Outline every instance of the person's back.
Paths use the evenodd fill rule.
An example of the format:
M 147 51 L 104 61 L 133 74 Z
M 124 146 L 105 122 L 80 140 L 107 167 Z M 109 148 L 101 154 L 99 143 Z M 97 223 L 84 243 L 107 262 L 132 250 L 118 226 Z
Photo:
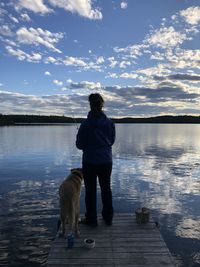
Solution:
M 76 147 L 83 150 L 83 162 L 98 164 L 109 162 L 112 162 L 112 146 L 115 140 L 115 128 L 113 122 L 109 119 L 107 117 L 103 112 L 99 113 L 99 116 L 97 116 L 91 111 L 90 111 L 86 120 L 82 123 L 77 136 Z
M 76 144 L 77 148 L 83 150 L 83 156 L 82 160 L 84 180 L 85 183 L 86 195 L 85 199 L 86 203 L 86 222 L 89 224 L 95 224 L 95 226 L 97 222 L 96 201 L 96 180 L 97 176 L 98 176 L 101 189 L 103 206 L 102 215 L 107 224 L 111 224 L 113 215 L 112 198 L 112 194 L 110 186 L 110 179 L 112 168 L 112 146 L 115 140 L 115 127 L 113 122 L 104 114 L 102 110 L 104 101 L 100 94 L 91 94 L 89 97 L 90 106 L 91 110 L 88 114 L 87 118 L 81 125 L 78 132 L 77 137 Z

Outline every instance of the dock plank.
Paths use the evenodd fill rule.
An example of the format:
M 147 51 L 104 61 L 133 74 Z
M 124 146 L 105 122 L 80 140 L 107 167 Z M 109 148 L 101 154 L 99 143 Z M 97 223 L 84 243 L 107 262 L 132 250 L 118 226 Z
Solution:
M 56 237 L 52 244 L 47 261 L 47 267 L 68 267 L 72 266 L 76 267 L 80 266 L 82 267 L 100 266 L 126 267 L 135 266 L 143 267 L 141 266 L 175 267 L 173 259 L 158 229 L 152 219 L 146 224 L 136 224 L 135 215 L 131 214 L 115 214 L 112 226 L 106 226 L 103 221 L 99 218 L 99 225 L 95 228 L 90 227 L 80 224 L 81 237 L 75 239 L 74 247 L 71 249 L 68 248 L 66 239 L 62 238 Z M 86 238 L 94 238 L 96 244 L 94 249 L 85 249 L 83 241 Z

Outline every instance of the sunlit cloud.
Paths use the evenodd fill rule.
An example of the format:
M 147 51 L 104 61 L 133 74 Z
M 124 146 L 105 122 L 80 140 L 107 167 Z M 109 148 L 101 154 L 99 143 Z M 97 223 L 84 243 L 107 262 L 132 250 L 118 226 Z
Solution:
M 31 11 L 35 13 L 39 13 L 44 14 L 52 12 L 52 9 L 51 9 L 44 4 L 44 0 L 20 0 L 15 7 L 17 10 L 26 9 Z
M 10 113 L 15 112 L 17 107 L 21 108 L 21 113 L 25 112 L 30 115 L 33 110 L 37 111 L 39 107 L 39 112 L 44 114 L 51 113 L 51 110 L 55 110 L 54 114 L 65 114 L 66 108 L 59 99 L 68 99 L 68 103 L 74 103 L 74 98 L 76 101 L 74 108 L 74 113 L 78 116 L 83 115 L 83 98 L 84 100 L 84 105 L 87 105 L 87 101 L 88 95 L 92 92 L 100 92 L 106 100 L 106 110 L 110 116 L 116 117 L 123 116 L 155 116 L 158 114 L 184 114 L 187 110 L 187 113 L 194 113 L 199 114 L 200 92 L 193 90 L 193 92 L 180 81 L 162 82 L 154 87 L 138 87 L 128 86 L 124 87 L 114 86 L 102 86 L 100 82 L 83 81 L 81 82 L 72 82 L 70 79 L 63 88 L 63 82 L 56 79 L 52 82 L 59 87 L 61 91 L 66 92 L 66 94 L 60 95 L 29 96 L 29 95 L 1 91 L 0 95 L 1 103 L 0 112 L 7 110 Z M 39 103 L 46 104 L 40 106 Z
M 37 63 L 43 69 L 39 72 L 44 80 L 40 79 L 46 91 L 49 85 L 44 83 L 50 82 L 47 76 L 53 76 L 51 80 L 57 93 L 63 92 L 67 95 L 76 94 L 77 98 L 86 95 L 91 91 L 101 91 L 109 101 L 109 105 L 113 107 L 112 113 L 133 115 L 142 114 L 147 114 L 150 109 L 152 114 L 162 114 L 168 111 L 181 113 L 194 109 L 198 113 L 196 106 L 199 100 L 200 51 L 197 46 L 193 49 L 193 45 L 199 37 L 199 7 L 192 6 L 182 10 L 176 10 L 175 13 L 166 14 L 155 24 L 147 25 L 146 30 L 136 39 L 119 40 L 117 37 L 114 43 L 110 40 L 107 44 L 102 40 L 94 46 L 92 36 L 88 44 L 86 39 L 87 33 L 83 31 L 82 35 L 73 36 L 70 26 L 65 27 L 62 23 L 57 27 L 52 28 L 50 24 L 46 25 L 42 22 L 61 14 L 68 14 L 66 19 L 75 19 L 77 23 L 81 22 L 86 27 L 90 26 L 94 30 L 101 31 L 104 25 L 103 14 L 96 1 L 88 0 L 77 0 L 73 1 L 67 0 L 20 0 L 13 7 L 13 3 L 0 5 L 0 38 L 2 45 L 3 56 L 11 56 L 19 60 L 20 64 L 31 63 Z M 114 11 L 124 16 L 128 15 L 132 6 L 129 6 L 127 1 L 120 1 Z M 25 88 L 34 91 L 32 82 L 28 79 L 30 85 Z M 55 75 L 56 71 L 60 71 L 59 80 Z M 117 110 L 116 104 L 122 108 Z M 22 86 L 21 92 L 25 92 Z M 171 98 L 169 94 L 175 94 Z M 53 93 L 50 87 L 49 92 Z M 120 10 L 119 5 L 124 11 Z
M 179 32 L 176 31 L 173 27 L 174 26 L 171 26 L 167 28 L 166 27 L 158 29 L 150 35 L 148 36 L 147 41 L 149 44 L 154 46 L 163 48 L 164 49 L 172 47 L 174 47 L 183 43 L 183 41 L 187 39 L 187 38 L 186 34 Z
M 100 10 L 96 8 L 97 9 L 93 9 L 92 6 L 92 1 L 90 0 L 72 0 L 74 1 L 68 0 L 49 0 L 49 2 L 52 6 L 62 8 L 73 13 L 76 13 L 80 15 L 89 19 L 97 20 L 101 20 L 103 16 Z
M 143 50 L 149 47 L 149 45 L 145 44 L 139 44 L 135 45 L 130 45 L 124 48 L 114 47 L 114 51 L 117 53 L 125 53 L 129 55 L 129 56 L 133 58 L 137 58 L 138 56 L 142 56 L 143 52 Z
M 9 16 L 11 20 L 15 23 L 19 23 L 19 20 L 15 17 L 11 15 Z
M 72 13 L 74 13 L 92 20 L 101 20 L 103 16 L 99 8 L 93 8 L 92 5 L 92 1 L 90 0 L 72 0 L 74 1 L 68 0 L 50 0 L 46 1 L 42 0 L 31 0 L 33 1 L 25 0 L 20 0 L 16 5 L 15 7 L 17 11 L 24 9 L 43 15 L 54 12 L 54 8 L 61 8 Z
M 45 71 L 44 75 L 45 74 L 47 76 L 51 76 L 51 73 L 49 71 Z
M 185 20 L 188 24 L 195 25 L 199 23 L 200 21 L 200 7 L 198 6 L 194 7 L 196 6 L 192 6 L 184 10 L 180 11 L 180 14 Z
M 24 21 L 30 22 L 31 20 L 31 19 L 27 13 L 24 13 L 20 15 L 21 19 Z
M 56 79 L 52 81 L 54 82 L 53 83 L 58 86 L 62 86 L 63 84 L 63 82 Z
M 0 35 L 6 36 L 10 37 L 14 35 L 12 31 L 8 25 L 4 25 L 0 26 Z
M 124 73 L 120 74 L 121 79 L 122 78 L 129 79 L 135 79 L 139 76 L 137 74 L 133 73 Z
M 78 66 L 85 67 L 87 64 L 81 59 L 76 57 L 72 57 L 66 56 L 64 60 L 63 59 L 63 63 L 64 65 L 73 66 Z
M 127 2 L 123 1 L 123 3 L 122 1 L 120 5 L 122 9 L 126 9 L 128 6 Z
M 71 82 L 69 86 L 69 89 L 77 89 L 75 90 L 84 89 L 94 89 L 98 90 L 102 88 L 102 85 L 98 82 L 96 83 L 87 81 L 83 81 L 79 83 Z
M 126 68 L 126 67 L 131 65 L 131 62 L 129 61 L 122 61 L 121 63 L 120 61 L 119 68 Z
M 19 43 L 34 45 L 39 46 L 37 45 L 42 45 L 56 52 L 61 53 L 61 52 L 59 49 L 55 48 L 54 44 L 58 43 L 63 37 L 64 36 L 63 33 L 53 33 L 47 30 L 42 30 L 44 29 L 38 28 L 37 29 L 30 27 L 32 28 L 27 29 L 26 27 L 21 27 L 16 33 Z
M 16 56 L 20 61 L 24 61 L 25 60 L 29 62 L 37 63 L 41 61 L 42 57 L 39 53 L 32 53 L 30 54 L 26 53 L 23 51 L 19 49 L 15 49 L 10 46 L 6 46 L 6 48 L 9 54 L 13 56 Z
M 200 49 L 188 50 L 190 49 L 176 49 L 173 53 L 170 51 L 166 53 L 166 57 L 169 62 L 169 65 L 170 63 L 172 67 L 177 68 L 195 68 L 200 69 Z

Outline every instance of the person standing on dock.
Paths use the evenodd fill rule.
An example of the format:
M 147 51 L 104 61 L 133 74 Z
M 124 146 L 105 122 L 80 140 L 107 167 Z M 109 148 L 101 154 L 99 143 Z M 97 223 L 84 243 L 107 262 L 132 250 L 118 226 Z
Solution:
M 112 161 L 112 146 L 115 141 L 115 124 L 104 114 L 103 110 L 104 101 L 102 96 L 97 93 L 89 95 L 90 110 L 88 114 L 87 119 L 83 121 L 77 133 L 76 144 L 77 148 L 83 150 L 82 164 L 85 188 L 85 198 L 86 210 L 85 217 L 82 223 L 92 226 L 97 226 L 97 176 L 98 178 L 100 187 L 103 207 L 102 210 L 102 217 L 107 225 L 112 225 L 113 211 L 112 198 L 111 183 Z

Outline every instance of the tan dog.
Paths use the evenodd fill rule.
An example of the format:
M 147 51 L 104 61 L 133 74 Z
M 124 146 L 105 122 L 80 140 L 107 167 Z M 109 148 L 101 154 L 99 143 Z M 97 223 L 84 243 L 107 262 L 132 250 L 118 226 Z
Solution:
M 69 229 L 70 233 L 72 233 L 75 226 L 75 232 L 78 236 L 80 233 L 78 227 L 79 216 L 80 210 L 80 201 L 81 185 L 83 178 L 82 169 L 80 168 L 75 168 L 77 169 L 72 169 L 70 175 L 64 180 L 59 189 L 60 203 L 60 214 L 61 224 L 62 234 L 65 235 L 65 226 L 66 220 L 68 217 Z

